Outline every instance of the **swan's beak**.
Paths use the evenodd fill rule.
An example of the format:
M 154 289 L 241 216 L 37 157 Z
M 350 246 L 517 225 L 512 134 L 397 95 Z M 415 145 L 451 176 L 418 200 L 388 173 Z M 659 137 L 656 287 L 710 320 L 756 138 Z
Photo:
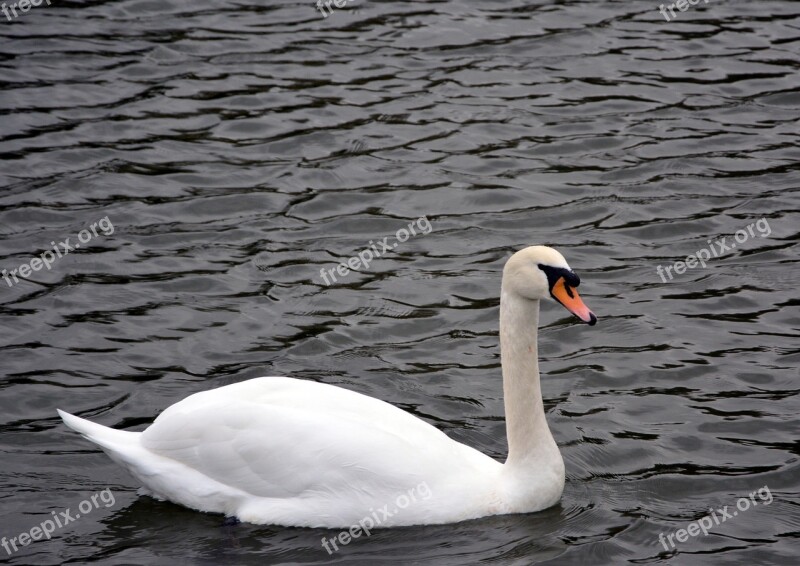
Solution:
M 591 326 L 595 325 L 597 321 L 596 317 L 583 302 L 575 288 L 568 285 L 563 277 L 560 277 L 551 288 L 551 295 L 568 310 L 583 321 Z

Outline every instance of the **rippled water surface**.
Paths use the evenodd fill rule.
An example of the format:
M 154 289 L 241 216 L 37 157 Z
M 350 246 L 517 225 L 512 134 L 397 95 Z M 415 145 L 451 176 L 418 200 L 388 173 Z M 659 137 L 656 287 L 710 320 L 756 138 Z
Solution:
M 324 19 L 312 1 L 235 3 L 122 0 L 43 3 L 9 22 L 0 14 L 0 175 L 0 268 L 10 271 L 106 217 L 113 228 L 10 287 L 0 278 L 0 536 L 13 537 L 108 487 L 115 500 L 10 556 L 0 547 L 0 560 L 13 564 L 650 564 L 796 564 L 800 548 L 798 386 L 798 233 L 800 174 L 800 2 L 700 2 L 667 23 L 654 2 L 386 1 L 353 0 Z M 496 517 L 458 524 L 377 531 L 328 557 L 319 540 L 337 531 L 223 524 L 221 519 L 136 495 L 137 482 L 56 418 L 56 406 L 111 426 L 139 431 L 168 406 L 193 392 L 263 375 L 283 374 L 334 384 L 392 402 L 500 461 L 506 453 L 497 327 L 501 267 L 511 252 L 534 242 L 556 246 L 582 278 L 581 295 L 601 319 L 596 328 L 578 324 L 556 304 L 544 304 L 539 341 L 547 418 L 564 457 L 568 477 L 561 504 L 537 514 Z M 412 237 L 363 270 L 326 285 L 319 274 L 423 216 L 430 221 L 431 233 Z M 658 539 L 766 485 L 772 498 L 667 551 Z M 732 247 L 707 263 L 663 279 L 657 272 L 723 236 Z

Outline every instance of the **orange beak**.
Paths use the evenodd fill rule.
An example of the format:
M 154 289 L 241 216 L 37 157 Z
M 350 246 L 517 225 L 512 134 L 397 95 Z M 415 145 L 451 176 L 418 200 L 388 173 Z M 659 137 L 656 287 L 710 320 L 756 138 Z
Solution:
M 596 317 L 583 302 L 578 294 L 576 289 L 568 285 L 562 276 L 556 282 L 551 289 L 551 295 L 568 310 L 583 321 L 591 326 L 595 325 L 597 321 Z

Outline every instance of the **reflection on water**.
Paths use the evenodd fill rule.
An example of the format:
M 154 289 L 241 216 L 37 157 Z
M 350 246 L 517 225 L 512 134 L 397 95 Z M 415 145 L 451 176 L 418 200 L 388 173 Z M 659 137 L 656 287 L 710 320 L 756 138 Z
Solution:
M 11 564 L 140 564 L 389 563 L 608 564 L 670 560 L 678 564 L 789 563 L 797 553 L 797 336 L 798 154 L 800 13 L 796 2 L 701 3 L 667 23 L 654 5 L 617 2 L 353 2 L 324 19 L 311 1 L 246 4 L 123 1 L 112 3 L 42 5 L 2 25 L 0 270 L 31 266 L 30 276 L 2 289 L 0 536 L 13 537 L 108 487 L 117 501 L 4 558 Z M 164 408 L 191 393 L 261 375 L 284 374 L 336 384 L 392 402 L 497 459 L 506 451 L 497 339 L 497 310 L 502 263 L 512 251 L 535 242 L 559 247 L 582 278 L 582 295 L 601 320 L 595 329 L 575 324 L 559 306 L 543 306 L 540 356 L 548 420 L 566 461 L 567 483 L 561 504 L 538 514 L 489 518 L 455 525 L 379 530 L 329 556 L 319 542 L 334 531 L 222 524 L 222 519 L 136 496 L 136 482 L 56 419 L 56 406 L 112 426 L 139 430 Z M 775 499 L 664 551 L 658 535 L 673 533 L 766 485 Z M 434 226 L 328 285 L 319 276 L 423 216 Z M 30 261 L 106 216 L 114 228 L 37 271 Z M 725 235 L 727 244 L 761 218 L 771 229 L 679 274 L 674 266 Z M 658 275 L 657 266 L 672 267 L 672 279 Z

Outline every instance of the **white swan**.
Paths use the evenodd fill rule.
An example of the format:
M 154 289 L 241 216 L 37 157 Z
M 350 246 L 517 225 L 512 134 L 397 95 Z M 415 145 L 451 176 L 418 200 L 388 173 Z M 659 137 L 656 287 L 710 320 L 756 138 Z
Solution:
M 504 465 L 468 446 L 456 442 L 431 425 L 383 401 L 331 385 L 283 377 L 263 377 L 192 395 L 166 409 L 145 432 L 116 431 L 58 410 L 65 424 L 96 444 L 144 484 L 144 493 L 201 511 L 222 513 L 252 523 L 315 527 L 346 528 L 373 517 L 380 527 L 454 522 L 497 514 L 533 512 L 554 505 L 560 498 L 565 480 L 563 460 L 546 422 L 540 387 L 537 354 L 539 300 L 550 295 L 590 326 L 597 320 L 575 291 L 580 281 L 559 252 L 544 246 L 532 246 L 513 254 L 504 268 L 500 306 L 500 344 L 509 452 Z

